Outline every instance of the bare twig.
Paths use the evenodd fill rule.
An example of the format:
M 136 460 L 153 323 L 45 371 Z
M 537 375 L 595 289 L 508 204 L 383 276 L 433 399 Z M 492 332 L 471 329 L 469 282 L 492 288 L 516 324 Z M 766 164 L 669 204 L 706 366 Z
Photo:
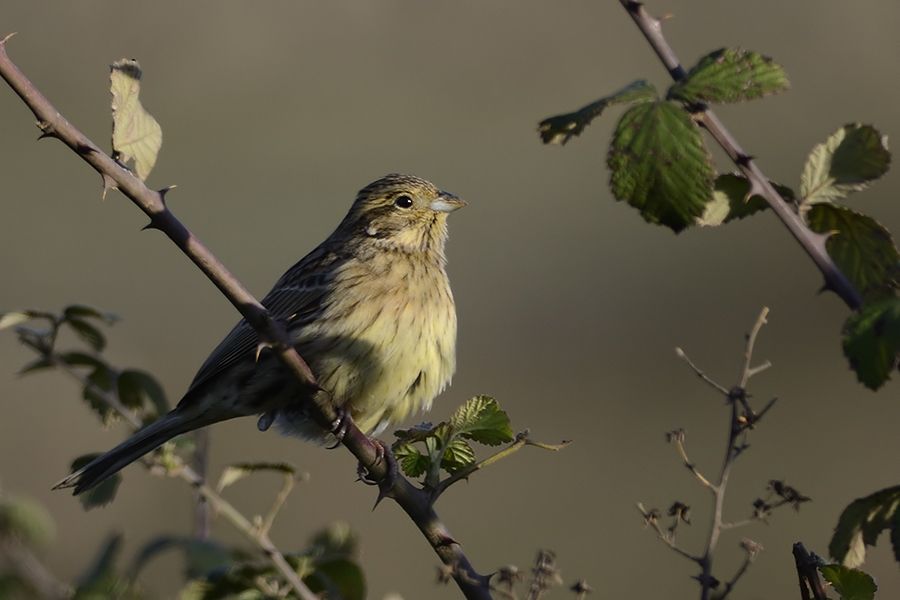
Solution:
M 676 347 L 676 355 L 687 363 L 697 376 L 714 389 L 728 398 L 730 391 L 710 377 L 694 363 L 680 347 Z
M 260 335 L 261 343 L 271 346 L 290 372 L 312 389 L 319 390 L 313 396 L 312 415 L 323 428 L 329 428 L 339 417 L 327 393 L 319 388 L 311 370 L 293 347 L 285 330 L 190 230 L 181 223 L 165 204 L 165 191 L 153 191 L 129 170 L 118 163 L 63 117 L 59 112 L 10 59 L 6 50 L 7 37 L 0 42 L 0 75 L 36 116 L 43 137 L 54 137 L 60 140 L 99 173 L 107 183 L 111 182 L 150 218 L 148 228 L 162 230 L 219 289 Z M 490 599 L 489 578 L 478 573 L 433 509 L 428 492 L 418 489 L 402 476 L 390 477 L 389 460 L 377 460 L 383 452 L 379 445 L 363 433 L 348 417 L 344 422 L 347 428 L 342 442 L 361 464 L 366 466 L 370 477 L 382 483 L 382 495 L 394 499 L 414 522 L 443 563 L 453 567 L 453 577 L 466 598 Z
M 636 507 L 643 517 L 646 525 L 654 529 L 658 536 L 658 539 L 671 549 L 677 554 L 691 561 L 699 564 L 701 561 L 701 557 L 693 555 L 677 546 L 671 534 L 660 527 L 658 520 L 658 515 L 645 508 L 642 503 L 637 503 Z
M 739 385 L 742 389 L 746 389 L 749 380 L 755 372 L 759 372 L 771 365 L 768 361 L 759 367 L 755 368 L 751 367 L 752 356 L 757 336 L 763 325 L 767 324 L 767 318 L 769 311 L 768 307 L 763 307 L 755 323 L 747 337 L 747 341 L 745 349 L 744 358 L 745 358 Z
M 684 430 L 680 429 L 668 433 L 667 437 L 670 442 L 674 444 L 685 466 L 698 480 L 703 486 L 712 489 L 716 487 L 702 474 L 701 474 L 692 461 L 688 457 L 685 446 L 685 434 Z
M 688 107 L 698 121 L 710 134 L 751 183 L 751 195 L 759 195 L 763 198 L 820 270 L 825 280 L 825 288 L 834 291 L 854 311 L 862 306 L 862 299 L 859 293 L 827 253 L 825 243 L 829 235 L 816 233 L 809 229 L 791 207 L 778 193 L 757 165 L 750 154 L 743 150 L 736 140 L 709 107 L 703 103 Z M 676 82 L 684 80 L 688 75 L 662 33 L 661 22 L 647 13 L 640 2 L 632 0 L 619 0 L 634 21 L 664 65 L 670 75 Z
M 511 444 L 480 461 L 474 463 L 454 473 L 438 483 L 431 491 L 433 503 L 451 486 L 461 480 L 466 479 L 474 473 L 516 452 L 526 446 L 532 446 L 551 451 L 558 451 L 566 447 L 571 441 L 564 441 L 559 444 L 549 444 L 541 442 L 533 441 L 528 438 L 529 433 L 527 430 L 519 433 Z
M 45 600 L 64 600 L 72 597 L 72 591 L 70 587 L 58 580 L 34 554 L 31 549 L 15 539 L 0 539 L 0 558 L 4 558 L 13 571 L 41 598 Z

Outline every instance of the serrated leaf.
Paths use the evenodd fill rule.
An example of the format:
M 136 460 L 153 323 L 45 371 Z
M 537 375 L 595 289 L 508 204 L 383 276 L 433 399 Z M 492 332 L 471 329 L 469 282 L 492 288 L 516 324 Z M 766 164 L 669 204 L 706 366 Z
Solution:
M 428 471 L 431 465 L 430 459 L 417 449 L 412 443 L 405 442 L 401 442 L 393 445 L 393 453 L 401 468 L 405 475 L 409 477 L 416 478 Z
M 412 442 L 423 441 L 434 434 L 436 427 L 430 422 L 424 422 L 407 429 L 399 429 L 394 431 L 394 434 L 399 440 Z
M 0 330 L 16 326 L 29 320 L 32 318 L 29 312 L 25 311 L 9 311 L 11 312 L 0 313 Z
M 216 489 L 220 492 L 227 487 L 248 476 L 253 473 L 267 471 L 276 472 L 292 476 L 296 474 L 296 470 L 293 466 L 286 463 L 241 463 L 227 466 L 223 471 Z
M 700 216 L 712 195 L 714 174 L 709 153 L 703 143 L 698 127 L 687 112 L 673 102 L 660 101 L 640 104 L 630 107 L 617 124 L 610 147 L 607 160 L 611 173 L 611 189 L 617 200 L 625 201 L 639 210 L 646 221 L 667 226 L 677 233 L 692 224 Z
M 89 306 L 76 304 L 65 307 L 63 311 L 63 318 L 68 319 L 73 318 L 78 319 L 93 318 L 98 319 L 108 324 L 113 324 L 119 320 L 118 316 L 114 314 L 101 311 L 95 308 Z
M 44 507 L 36 502 L 22 498 L 0 497 L 0 539 L 7 537 L 15 537 L 30 546 L 42 546 L 51 542 L 55 535 L 55 527 L 51 517 Z
M 900 561 L 900 544 L 895 543 L 900 537 L 900 486 L 895 486 L 855 500 L 844 509 L 841 514 L 829 545 L 829 554 L 836 560 L 848 567 L 855 568 L 865 561 L 866 546 L 874 546 L 880 534 L 890 528 L 895 560 Z
M 87 378 L 87 385 L 83 388 L 82 395 L 83 399 L 88 403 L 89 407 L 97 413 L 104 425 L 108 424 L 113 420 L 115 413 L 105 399 L 103 393 L 110 392 L 113 388 L 113 381 L 114 379 L 112 371 L 104 366 L 95 369 Z
M 599 99 L 573 112 L 554 116 L 544 119 L 539 125 L 538 130 L 541 136 L 543 143 L 564 145 L 573 137 L 581 134 L 584 129 L 610 105 L 652 101 L 657 99 L 657 93 L 654 86 L 643 80 L 638 80 L 612 94 Z
M 827 251 L 841 271 L 847 276 L 861 294 L 869 301 L 889 295 L 899 286 L 898 277 L 900 273 L 900 256 L 889 231 L 869 216 L 838 205 L 828 204 L 814 204 L 806 213 L 806 220 L 812 230 L 819 233 L 837 232 L 826 241 Z
M 155 164 L 162 141 L 162 131 L 160 125 L 142 106 L 139 97 L 142 72 L 137 61 L 130 59 L 122 59 L 111 64 L 110 85 L 113 121 L 112 144 L 115 158 L 124 164 L 134 160 L 134 172 L 141 180 L 145 180 Z
M 18 371 L 18 375 L 24 375 L 54 367 L 56 365 L 50 358 L 42 357 L 28 363 Z
M 151 374 L 137 370 L 125 370 L 120 373 L 117 379 L 117 384 L 119 399 L 125 406 L 136 409 L 149 409 L 157 415 L 163 415 L 169 411 L 169 406 L 164 391 L 158 381 Z
M 804 204 L 810 204 L 833 201 L 847 196 L 851 192 L 863 190 L 873 181 L 886 173 L 889 169 L 891 157 L 886 144 L 886 138 L 871 126 L 856 123 L 843 126 L 828 138 L 825 142 L 814 147 L 808 158 L 801 176 L 800 192 Z
M 748 198 L 751 188 L 751 184 L 744 176 L 736 174 L 723 174 L 716 177 L 712 198 L 705 206 L 703 214 L 697 218 L 697 224 L 701 226 L 717 226 L 738 219 L 742 219 L 755 213 L 768 208 L 768 204 L 762 196 L 754 195 Z M 793 192 L 788 188 L 771 182 L 784 199 L 789 201 L 793 199 Z
M 819 567 L 823 577 L 840 596 L 840 600 L 874 600 L 877 587 L 873 578 L 865 572 L 840 565 L 835 564 Z
M 445 449 L 440 466 L 446 471 L 451 474 L 463 469 L 472 464 L 477 460 L 473 448 L 464 439 L 457 437 L 450 442 Z
M 754 99 L 786 90 L 789 86 L 788 78 L 783 68 L 770 58 L 754 52 L 740 49 L 724 48 L 713 52 L 700 59 L 697 65 L 690 70 L 685 79 L 673 85 L 669 91 L 669 97 L 687 102 L 730 103 Z
M 853 314 L 847 319 L 844 328 L 843 350 L 859 380 L 870 389 L 877 389 L 887 381 L 900 360 L 900 297 L 892 297 L 865 305 L 861 312 Z
M 101 352 L 104 348 L 106 344 L 105 336 L 93 325 L 83 320 L 75 318 L 70 318 L 65 321 L 68 326 L 86 343 L 96 351 Z
M 82 493 L 77 496 L 82 505 L 85 510 L 89 510 L 93 508 L 105 506 L 113 501 L 122 478 L 120 473 L 116 473 L 91 489 Z M 101 455 L 98 453 L 80 456 L 71 463 L 71 472 L 77 471 Z
M 493 446 L 503 443 L 512 441 L 513 435 L 508 415 L 493 398 L 485 395 L 480 395 L 472 398 L 457 409 L 451 417 L 449 423 L 453 433 L 480 443 Z

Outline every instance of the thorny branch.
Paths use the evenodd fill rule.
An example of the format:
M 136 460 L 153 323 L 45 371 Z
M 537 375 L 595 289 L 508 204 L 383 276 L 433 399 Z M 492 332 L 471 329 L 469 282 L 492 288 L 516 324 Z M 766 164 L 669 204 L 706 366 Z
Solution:
M 751 155 L 744 151 L 730 132 L 707 105 L 699 103 L 688 107 L 694 117 L 709 133 L 751 183 L 750 195 L 761 195 L 774 212 L 813 261 L 824 276 L 826 289 L 832 289 L 852 310 L 858 310 L 863 303 L 859 293 L 828 255 L 825 244 L 829 235 L 812 232 L 780 195 L 758 166 Z M 647 14 L 642 3 L 632 0 L 619 0 L 632 18 L 670 74 L 676 82 L 684 80 L 688 75 L 662 33 L 661 21 Z
M 313 415 L 323 428 L 330 429 L 339 416 L 325 391 L 318 387 L 312 371 L 292 346 L 285 330 L 212 253 L 165 205 L 165 195 L 171 188 L 156 191 L 149 188 L 129 170 L 118 163 L 63 117 L 58 111 L 10 59 L 6 50 L 9 35 L 0 41 L 0 75 L 35 115 L 43 137 L 58 138 L 101 175 L 105 185 L 114 185 L 150 218 L 147 228 L 156 229 L 166 234 L 222 292 L 260 336 L 261 344 L 272 349 L 284 364 L 299 380 L 315 390 Z M 468 599 L 490 599 L 489 577 L 478 573 L 432 507 L 428 493 L 415 487 L 404 476 L 389 477 L 389 460 L 376 460 L 382 452 L 377 443 L 364 434 L 350 419 L 345 418 L 346 432 L 341 443 L 367 468 L 369 477 L 380 483 L 381 496 L 393 498 L 414 522 L 443 563 L 452 568 L 454 580 Z M 198 476 L 197 486 L 204 485 Z

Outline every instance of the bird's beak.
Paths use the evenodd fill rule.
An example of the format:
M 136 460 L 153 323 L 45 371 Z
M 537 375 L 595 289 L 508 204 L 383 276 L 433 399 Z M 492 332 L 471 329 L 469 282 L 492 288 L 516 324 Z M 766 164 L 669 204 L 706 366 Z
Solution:
M 449 213 L 454 211 L 467 205 L 467 202 L 448 192 L 441 192 L 439 196 L 429 205 L 431 209 L 437 212 Z

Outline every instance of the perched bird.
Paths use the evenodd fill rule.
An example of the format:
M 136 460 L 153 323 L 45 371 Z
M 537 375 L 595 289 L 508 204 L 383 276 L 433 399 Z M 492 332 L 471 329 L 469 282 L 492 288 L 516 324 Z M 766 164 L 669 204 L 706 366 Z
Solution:
M 444 264 L 448 214 L 466 204 L 462 200 L 415 176 L 391 174 L 362 188 L 345 218 L 327 239 L 285 273 L 261 302 L 276 319 L 282 320 L 299 354 L 307 361 L 320 385 L 365 433 L 377 430 L 418 410 L 429 408 L 433 400 L 448 384 L 455 370 L 456 313 Z M 313 391 L 296 380 L 272 353 L 257 354 L 258 334 L 242 319 L 212 352 L 175 409 L 58 483 L 55 488 L 74 487 L 75 494 L 89 490 L 127 465 L 177 435 L 234 417 L 260 415 L 258 427 L 264 431 L 273 423 L 284 432 L 325 442 L 329 436 L 307 413 Z

